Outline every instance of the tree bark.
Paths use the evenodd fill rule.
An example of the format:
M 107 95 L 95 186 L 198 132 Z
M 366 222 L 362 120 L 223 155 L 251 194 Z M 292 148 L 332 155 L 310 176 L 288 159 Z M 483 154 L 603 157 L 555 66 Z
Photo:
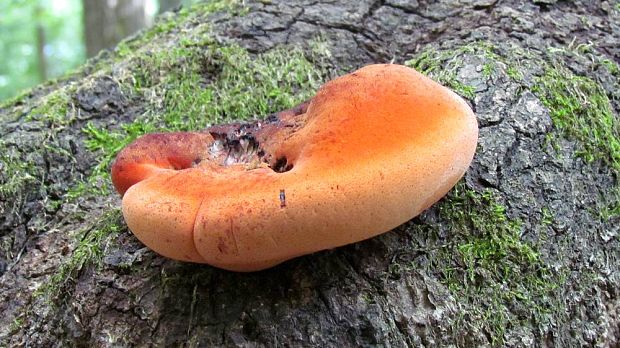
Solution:
M 0 107 L 0 313 L 0 341 L 9 346 L 349 346 L 405 346 L 615 347 L 620 344 L 620 216 L 617 150 L 605 148 L 618 136 L 620 105 L 620 11 L 609 1 L 405 1 L 397 0 L 325 1 L 273 0 L 244 2 L 240 6 L 213 12 L 211 5 L 163 18 L 153 29 L 127 42 L 128 53 L 99 55 L 74 75 L 36 88 Z M 327 79 L 370 63 L 410 64 L 463 95 L 477 115 L 480 133 L 476 157 L 462 182 L 443 200 L 393 231 L 363 242 L 294 259 L 267 271 L 245 274 L 164 259 L 143 246 L 126 228 L 119 210 L 122 198 L 101 188 L 110 180 L 104 175 L 94 176 L 106 155 L 139 128 L 141 122 L 160 122 L 181 106 L 205 118 L 229 99 L 251 92 L 247 99 L 235 99 L 234 107 L 253 102 L 263 81 L 276 78 L 268 104 L 278 98 L 282 87 L 301 93 L 293 82 L 309 75 L 290 73 L 292 66 L 314 65 Z M 104 27 L 106 13 L 91 11 L 102 2 L 85 0 L 87 26 Z M 585 130 L 609 140 L 587 147 L 594 138 L 578 136 Z M 253 82 L 241 87 L 234 84 L 247 78 Z M 594 129 L 601 122 L 612 126 Z M 303 59 L 294 53 L 303 49 Z

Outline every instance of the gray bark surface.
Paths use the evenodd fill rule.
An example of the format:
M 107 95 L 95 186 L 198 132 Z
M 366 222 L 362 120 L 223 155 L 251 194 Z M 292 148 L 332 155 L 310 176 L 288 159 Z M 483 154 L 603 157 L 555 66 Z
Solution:
M 549 109 L 533 91 L 553 48 L 569 51 L 582 42 L 587 50 L 557 58 L 573 73 L 596 81 L 610 101 L 612 116 L 617 120 L 620 109 L 619 74 L 597 63 L 596 57 L 605 57 L 616 65 L 620 60 L 620 9 L 615 1 L 531 1 L 457 0 L 423 1 L 382 0 L 340 1 L 246 1 L 242 15 L 221 11 L 204 18 L 212 27 L 214 39 L 223 44 L 236 43 L 255 55 L 282 45 L 294 45 L 306 50 L 318 36 L 329 46 L 330 56 L 322 63 L 341 73 L 371 63 L 405 61 L 428 49 L 446 53 L 475 42 L 491 42 L 495 53 L 517 63 L 523 78 L 514 81 L 499 62 L 497 73 L 485 75 L 486 58 L 474 52 L 461 54 L 455 76 L 474 90 L 468 100 L 477 115 L 480 127 L 479 148 L 463 185 L 476 192 L 490 191 L 504 208 L 508 220 L 520 221 L 519 240 L 536 246 L 540 259 L 557 284 L 532 302 L 500 299 L 501 313 L 484 312 L 492 305 L 485 288 L 463 299 L 446 281 L 446 270 L 440 268 L 439 251 L 458 237 L 445 213 L 457 196 L 454 192 L 420 216 L 379 237 L 337 249 L 301 257 L 262 272 L 243 274 L 164 259 L 145 248 L 125 229 L 105 240 L 101 265 L 87 263 L 63 283 L 53 302 L 35 294 L 77 250 L 74 234 L 95 218 L 120 205 L 117 195 L 89 196 L 51 207 L 46 202 L 64 196 L 71 187 L 90 174 L 99 159 L 86 147 L 83 129 L 89 120 L 115 127 L 134 118 L 143 111 L 145 101 L 128 98 L 113 72 L 122 65 L 105 53 L 90 61 L 83 71 L 62 80 L 35 88 L 21 99 L 0 107 L 0 135 L 5 148 L 0 169 L 23 162 L 36 164 L 37 181 L 22 176 L 26 183 L 16 192 L 0 192 L 0 346 L 327 346 L 406 346 L 614 347 L 620 344 L 620 216 L 600 217 L 605 206 L 617 204 L 617 175 L 605 160 L 586 161 L 576 154 L 580 145 L 569 136 L 560 136 L 555 151 L 549 151 L 548 136 L 555 129 Z M 79 112 L 73 122 L 53 129 L 47 121 L 38 119 L 35 105 L 59 88 L 70 85 L 76 87 L 70 98 Z M 176 47 L 175 33 L 197 31 L 198 21 L 186 21 L 170 32 L 162 49 Z M 94 75 L 101 64 L 113 65 L 110 75 Z M 522 260 L 518 268 L 531 275 L 539 271 L 526 266 L 533 261 Z M 503 312 L 509 318 L 496 327 L 490 324 Z M 0 184 L 13 180 L 0 173 Z M 450 57 L 443 57 L 443 69 L 450 65 Z M 207 79 L 215 73 L 207 67 L 204 72 Z M 66 151 L 45 150 L 52 146 Z

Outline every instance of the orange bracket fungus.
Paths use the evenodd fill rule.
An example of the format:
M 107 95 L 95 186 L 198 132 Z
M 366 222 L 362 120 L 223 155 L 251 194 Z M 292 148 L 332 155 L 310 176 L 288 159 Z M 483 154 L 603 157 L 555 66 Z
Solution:
M 212 126 L 203 131 L 148 134 L 138 139 L 119 153 L 112 167 L 112 181 L 123 197 L 122 210 L 129 228 L 145 245 L 162 255 L 178 260 L 203 263 L 233 271 L 254 271 L 264 269 L 298 256 L 363 240 L 388 231 L 414 217 L 437 201 L 450 190 L 465 173 L 474 155 L 478 133 L 476 118 L 466 102 L 452 92 L 412 69 L 398 65 L 370 65 L 326 83 L 310 100 L 292 109 L 271 115 L 263 121 Z

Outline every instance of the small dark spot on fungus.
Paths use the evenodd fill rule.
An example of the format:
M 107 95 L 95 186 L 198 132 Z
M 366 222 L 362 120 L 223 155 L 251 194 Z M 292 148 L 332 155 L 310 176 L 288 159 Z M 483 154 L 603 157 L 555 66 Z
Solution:
M 280 203 L 280 207 L 282 208 L 286 207 L 286 201 L 285 190 L 283 189 L 281 189 L 279 195 Z
M 226 243 L 222 237 L 219 237 L 218 240 L 218 249 L 221 253 L 226 254 L 228 253 L 228 247 L 227 249 Z

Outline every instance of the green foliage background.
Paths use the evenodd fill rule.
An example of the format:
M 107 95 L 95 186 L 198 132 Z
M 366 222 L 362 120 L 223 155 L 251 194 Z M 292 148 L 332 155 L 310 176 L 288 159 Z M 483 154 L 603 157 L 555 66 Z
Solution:
M 37 25 L 42 25 L 45 33 L 45 55 L 47 62 L 47 78 L 51 79 L 61 76 L 85 61 L 85 49 L 83 33 L 83 9 L 81 0 L 0 0 L 0 101 L 7 99 L 20 93 L 21 90 L 31 87 L 43 82 L 40 77 L 40 70 L 37 54 Z M 149 15 L 155 15 L 159 6 L 159 0 L 145 0 L 145 6 L 150 7 Z M 197 0 L 182 0 L 181 5 L 188 6 L 197 2 Z
M 21 90 L 40 83 L 39 69 L 37 55 L 36 28 L 39 23 L 43 26 L 46 38 L 45 53 L 47 61 L 48 78 L 52 78 L 60 76 L 66 71 L 75 67 L 84 61 L 84 48 L 82 34 L 82 8 L 80 0 L 49 1 L 35 0 L 2 0 L 0 6 L 0 100 L 16 95 Z M 37 11 L 38 6 L 42 11 Z

